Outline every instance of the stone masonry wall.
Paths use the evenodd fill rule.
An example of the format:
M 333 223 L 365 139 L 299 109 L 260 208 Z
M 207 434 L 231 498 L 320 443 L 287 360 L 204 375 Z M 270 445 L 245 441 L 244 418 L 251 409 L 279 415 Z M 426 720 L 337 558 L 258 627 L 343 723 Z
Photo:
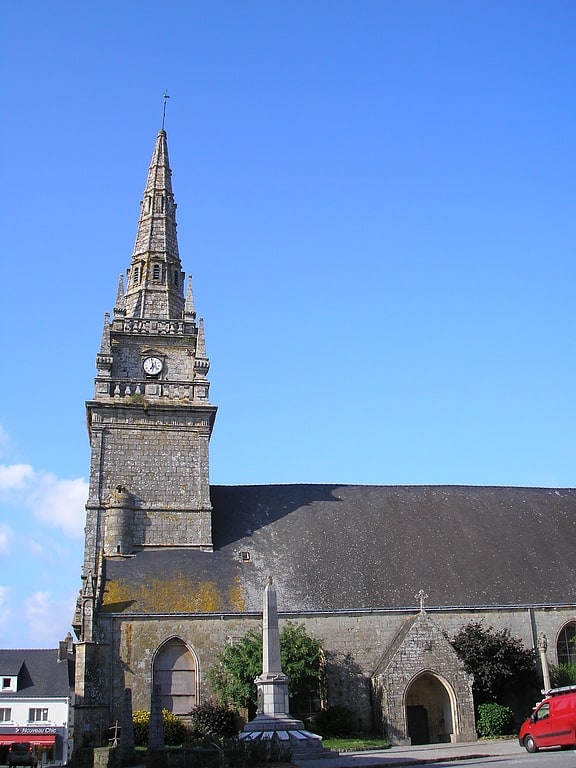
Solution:
M 111 665 L 111 699 L 115 717 L 119 716 L 124 688 L 132 688 L 134 709 L 149 709 L 154 654 L 163 642 L 172 637 L 178 637 L 188 645 L 196 659 L 199 702 L 212 696 L 207 676 L 208 669 L 215 663 L 217 654 L 227 643 L 244 635 L 248 630 L 261 631 L 261 617 L 242 615 L 207 615 L 201 616 L 172 615 L 143 617 L 99 616 L 99 636 L 108 643 L 115 660 Z M 380 718 L 380 712 L 374 715 L 371 697 L 371 680 L 406 618 L 413 614 L 406 612 L 383 612 L 354 615 L 328 615 L 292 614 L 280 617 L 280 627 L 288 620 L 304 623 L 308 632 L 322 640 L 326 655 L 328 680 L 328 704 L 340 704 L 354 708 L 359 727 L 369 731 Z M 566 622 L 575 618 L 572 610 L 512 610 L 506 611 L 453 611 L 433 612 L 431 616 L 439 632 L 447 631 L 451 635 L 471 620 L 483 620 L 487 626 L 508 626 L 514 636 L 519 636 L 527 647 L 532 647 L 532 633 L 544 630 L 551 642 Z M 453 682 L 455 689 L 463 691 L 463 683 Z M 448 660 L 444 675 L 454 662 L 453 658 Z M 554 651 L 551 647 L 550 661 L 555 662 Z M 470 722 L 464 721 L 461 727 L 468 728 Z

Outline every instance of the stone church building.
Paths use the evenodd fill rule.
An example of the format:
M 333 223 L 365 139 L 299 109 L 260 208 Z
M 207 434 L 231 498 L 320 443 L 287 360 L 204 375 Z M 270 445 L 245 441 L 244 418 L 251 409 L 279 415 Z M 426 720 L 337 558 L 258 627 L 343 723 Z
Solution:
M 196 317 L 190 279 L 186 281 L 178 248 L 174 199 L 165 130 L 157 135 L 140 210 L 135 245 L 127 273 L 120 280 L 113 312 L 105 316 L 93 396 L 86 404 L 91 456 L 82 581 L 73 623 L 76 634 L 76 744 L 105 742 L 110 725 L 120 717 L 125 688 L 131 688 L 134 709 L 149 709 L 153 683 L 160 685 L 163 707 L 181 715 L 211 696 L 207 673 L 221 648 L 251 629 L 260 632 L 262 595 L 268 575 L 277 588 L 280 621 L 304 623 L 308 632 L 323 640 L 327 679 L 324 705 L 345 705 L 354 711 L 358 728 L 386 733 L 394 744 L 476 739 L 470 676 L 465 673 L 448 639 L 473 619 L 498 629 L 506 627 L 529 648 L 546 635 L 549 662 L 576 661 L 573 639 L 576 635 L 576 489 L 446 486 L 263 485 L 255 486 L 211 486 L 209 480 L 209 444 L 217 409 L 209 400 L 209 366 L 202 320 Z

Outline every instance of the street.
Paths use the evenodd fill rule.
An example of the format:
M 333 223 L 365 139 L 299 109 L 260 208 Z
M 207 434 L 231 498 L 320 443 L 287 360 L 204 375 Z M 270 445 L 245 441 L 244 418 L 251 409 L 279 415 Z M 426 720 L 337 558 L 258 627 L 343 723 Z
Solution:
M 474 766 L 478 768 L 488 765 L 492 768 L 510 768 L 514 765 L 518 768 L 576 768 L 576 753 L 572 751 L 554 751 L 552 752 L 541 752 L 534 754 L 522 753 L 489 757 L 477 759 L 435 763 L 436 768 L 440 766 L 462 767 Z

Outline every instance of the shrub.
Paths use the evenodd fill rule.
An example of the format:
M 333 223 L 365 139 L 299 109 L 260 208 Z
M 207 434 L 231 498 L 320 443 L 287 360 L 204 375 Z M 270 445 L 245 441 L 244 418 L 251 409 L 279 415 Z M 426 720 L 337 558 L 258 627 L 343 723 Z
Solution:
M 496 737 L 509 734 L 511 731 L 513 723 L 513 712 L 509 707 L 495 703 L 485 703 L 479 705 L 478 710 L 479 715 L 476 726 L 479 736 L 486 737 Z
M 180 745 L 186 740 L 188 732 L 185 725 L 180 718 L 164 708 L 162 711 L 165 743 L 172 746 Z M 138 710 L 133 712 L 134 737 L 136 746 L 147 746 L 149 734 L 150 712 L 145 710 Z
M 355 732 L 353 714 L 351 710 L 344 706 L 331 706 L 315 715 L 314 720 L 315 731 L 320 735 L 327 738 L 344 738 L 352 736 Z
M 238 731 L 237 724 L 237 713 L 224 705 L 210 702 L 206 702 L 195 707 L 190 713 L 192 734 L 194 738 L 202 738 L 207 737 L 223 739 L 230 738 L 236 735 Z
M 486 628 L 482 622 L 472 621 L 461 628 L 452 641 L 457 654 L 464 664 L 466 671 L 474 675 L 473 691 L 476 704 L 506 701 L 510 691 L 522 692 L 529 691 L 531 697 L 535 670 L 535 651 L 525 648 L 520 639 L 512 637 L 508 628 L 496 630 L 492 627 Z
M 576 684 L 576 663 L 568 664 L 569 663 L 564 663 L 557 666 L 550 665 L 550 674 L 552 687 L 561 687 Z

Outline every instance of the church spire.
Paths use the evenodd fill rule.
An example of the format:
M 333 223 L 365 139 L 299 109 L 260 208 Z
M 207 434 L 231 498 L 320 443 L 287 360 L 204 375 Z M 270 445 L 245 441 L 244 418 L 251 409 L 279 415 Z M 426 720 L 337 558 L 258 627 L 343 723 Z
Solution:
M 184 279 L 179 255 L 176 228 L 176 207 L 172 190 L 171 171 L 169 162 L 166 131 L 162 128 L 157 136 L 143 196 L 134 249 L 128 274 L 128 281 L 126 293 L 125 312 L 127 318 L 142 318 L 162 320 L 177 320 L 182 318 L 185 304 L 183 291 Z

